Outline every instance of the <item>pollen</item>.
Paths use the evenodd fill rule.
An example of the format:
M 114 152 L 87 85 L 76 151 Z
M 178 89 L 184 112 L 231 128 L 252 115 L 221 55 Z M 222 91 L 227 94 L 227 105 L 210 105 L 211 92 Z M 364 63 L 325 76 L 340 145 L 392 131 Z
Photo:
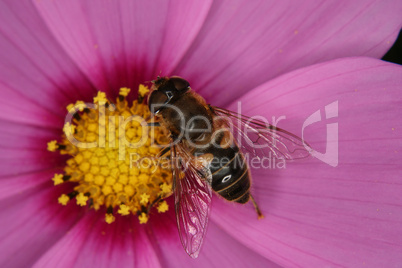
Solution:
M 98 103 L 101 104 L 105 104 L 107 100 L 106 98 L 106 94 L 103 92 L 99 91 L 96 97 L 94 97 L 94 104 Z
M 106 214 L 105 217 L 105 221 L 109 224 L 113 223 L 115 220 L 115 216 L 114 218 L 113 214 Z
M 57 141 L 55 140 L 48 142 L 47 146 L 47 150 L 53 152 L 55 152 L 58 148 Z
M 63 172 L 54 174 L 52 180 L 55 187 L 63 187 L 67 184 L 71 186 L 65 188 L 74 190 L 62 194 L 57 200 L 60 205 L 66 206 L 70 200 L 75 199 L 74 203 L 78 206 L 105 211 L 105 222 L 110 224 L 116 221 L 116 217 L 124 217 L 132 214 L 137 216 L 140 224 L 148 223 L 150 210 L 154 209 L 161 213 L 168 211 L 168 204 L 163 200 L 172 193 L 172 178 L 170 167 L 156 157 L 160 151 L 168 145 L 169 139 L 167 133 L 159 127 L 149 127 L 150 113 L 147 105 L 143 103 L 144 97 L 150 91 L 146 86 L 140 85 L 138 91 L 138 99 L 130 103 L 126 98 L 130 93 L 130 88 L 121 88 L 115 102 L 110 101 L 104 92 L 98 92 L 91 103 L 77 102 L 67 106 L 68 116 L 71 120 L 66 122 L 63 127 L 63 134 L 59 140 L 50 141 L 47 145 L 48 151 L 55 152 L 68 156 Z
M 64 205 L 68 205 L 67 204 L 70 199 L 66 194 L 62 194 L 58 199 L 58 203 L 61 203 L 59 204 L 66 206 Z
M 70 122 L 68 122 L 64 125 L 63 129 L 63 133 L 64 132 L 66 136 L 71 136 L 75 131 L 75 126 L 70 124 Z
M 148 194 L 144 193 L 140 196 L 141 198 L 140 203 L 144 205 L 148 203 L 149 201 L 150 196 Z
M 139 219 L 140 224 L 144 224 L 147 223 L 149 218 L 148 217 L 146 213 L 140 213 L 142 214 L 138 217 Z
M 77 204 L 77 205 L 84 206 L 85 206 L 87 201 L 88 201 L 88 196 L 85 196 L 81 191 L 81 194 L 80 192 L 76 198 Z
M 160 187 L 162 192 L 166 194 L 169 194 L 172 190 L 172 186 L 165 183 L 163 183 Z
M 168 211 L 168 205 L 166 201 L 161 201 L 163 202 L 160 202 L 157 209 L 159 213 L 163 213 L 167 211 Z
M 123 216 L 131 214 L 130 213 L 130 207 L 123 204 L 122 205 L 121 203 L 120 208 L 118 211 L 119 214 L 123 215 Z
M 63 183 L 63 175 L 61 174 L 55 174 L 53 178 L 52 179 L 54 183 L 54 185 L 58 185 L 62 183 Z
M 139 94 L 142 98 L 143 97 L 148 94 L 149 90 L 149 88 L 143 85 L 140 85 L 139 88 Z
M 129 95 L 130 89 L 125 87 L 123 88 L 121 88 L 119 92 L 119 96 L 120 95 L 124 97 L 127 97 L 128 93 Z

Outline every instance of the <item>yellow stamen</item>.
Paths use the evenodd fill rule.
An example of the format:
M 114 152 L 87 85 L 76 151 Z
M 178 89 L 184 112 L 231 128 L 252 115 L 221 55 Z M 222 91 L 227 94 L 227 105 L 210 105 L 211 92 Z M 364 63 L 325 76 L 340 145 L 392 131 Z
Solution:
M 105 217 L 105 221 L 109 224 L 113 223 L 115 221 L 115 217 L 111 214 L 106 214 Z
M 87 201 L 88 201 L 89 198 L 82 193 L 79 193 L 77 197 L 76 196 L 77 205 L 84 206 L 85 206 Z
M 164 194 L 168 194 L 172 192 L 172 186 L 165 183 L 163 183 L 160 187 L 162 191 Z
M 159 213 L 163 213 L 167 211 L 168 211 L 168 205 L 166 201 L 163 201 L 159 203 L 158 208 L 157 208 Z
M 74 184 L 74 194 L 70 195 L 63 194 L 58 198 L 58 202 L 63 205 L 67 204 L 71 198 L 76 198 L 76 205 L 83 206 L 87 205 L 96 210 L 105 209 L 105 222 L 110 223 L 115 222 L 115 215 L 125 216 L 131 214 L 140 215 L 138 218 L 141 223 L 146 223 L 149 215 L 143 211 L 150 208 L 150 204 L 158 203 L 157 211 L 162 213 L 168 210 L 167 202 L 158 200 L 165 198 L 170 195 L 172 190 L 172 177 L 170 167 L 159 163 L 154 158 L 169 141 L 168 134 L 157 127 L 151 129 L 146 126 L 145 119 L 150 118 L 150 113 L 147 105 L 142 103 L 142 100 L 136 100 L 130 105 L 125 97 L 131 92 L 128 88 L 121 88 L 115 104 L 108 100 L 104 92 L 99 92 L 94 99 L 95 108 L 80 101 L 68 106 L 69 113 L 74 113 L 72 120 L 64 125 L 61 141 L 52 141 L 48 143 L 48 150 L 71 156 L 66 162 L 63 174 L 55 174 L 53 181 L 55 185 L 62 183 L 69 183 Z M 147 87 L 139 85 L 139 96 L 143 97 L 150 91 Z
M 130 89 L 125 87 L 121 88 L 120 87 L 119 95 L 126 97 L 127 97 L 127 96 L 130 91 Z
M 68 104 L 66 108 L 68 112 L 73 112 L 75 107 L 75 105 L 73 104 L 69 104 L 69 106 Z
M 52 179 L 54 183 L 54 185 L 58 185 L 63 183 L 64 182 L 63 179 L 63 175 L 61 174 L 55 174 L 53 178 Z
M 78 111 L 82 112 L 86 107 L 86 104 L 82 101 L 78 101 L 74 104 L 70 104 L 66 106 L 68 107 L 66 107 L 68 112 L 72 113 Z
M 129 207 L 123 204 L 120 205 L 120 210 L 119 208 L 118 213 L 124 216 L 127 215 L 131 214 L 130 213 L 129 209 L 130 209 Z
M 149 201 L 150 195 L 149 195 L 145 193 L 144 193 L 139 197 L 141 198 L 140 203 L 144 205 L 148 203 Z
M 141 97 L 143 97 L 149 93 L 149 88 L 141 84 L 140 83 L 138 92 Z
M 100 92 L 100 90 L 95 98 L 94 96 L 94 103 L 105 104 L 107 102 L 106 95 L 104 92 Z
M 64 126 L 63 129 L 63 131 L 66 136 L 70 136 L 74 133 L 75 129 L 75 126 L 70 124 L 68 121 Z
M 65 194 L 62 194 L 58 199 L 58 203 L 65 206 L 69 202 L 70 198 Z
M 82 101 L 77 101 L 75 105 L 75 108 L 79 110 L 81 113 L 86 107 L 86 106 L 84 102 Z
M 47 150 L 53 152 L 57 150 L 58 149 L 58 145 L 56 140 L 54 140 L 49 142 L 48 142 L 47 146 Z
M 140 213 L 142 214 L 138 217 L 140 224 L 144 224 L 148 222 L 148 215 L 147 217 L 146 213 Z

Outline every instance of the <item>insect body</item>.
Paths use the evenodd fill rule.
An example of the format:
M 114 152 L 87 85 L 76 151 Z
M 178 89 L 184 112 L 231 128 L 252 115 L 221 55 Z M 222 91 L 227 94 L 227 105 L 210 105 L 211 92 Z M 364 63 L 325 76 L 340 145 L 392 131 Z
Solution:
M 187 81 L 179 77 L 161 77 L 154 81 L 151 93 L 148 99 L 148 103 L 151 113 L 155 115 L 160 125 L 171 133 L 170 157 L 172 162 L 176 216 L 180 238 L 184 248 L 189 255 L 194 258 L 198 256 L 206 230 L 212 195 L 212 190 L 227 200 L 245 204 L 251 199 L 260 219 L 263 215 L 250 194 L 250 172 L 243 154 L 250 153 L 254 156 L 269 156 L 291 160 L 305 157 L 309 155 L 308 146 L 304 146 L 300 138 L 290 133 L 263 122 L 216 107 L 211 106 L 199 95 L 192 91 Z M 234 139 L 234 132 L 239 136 Z

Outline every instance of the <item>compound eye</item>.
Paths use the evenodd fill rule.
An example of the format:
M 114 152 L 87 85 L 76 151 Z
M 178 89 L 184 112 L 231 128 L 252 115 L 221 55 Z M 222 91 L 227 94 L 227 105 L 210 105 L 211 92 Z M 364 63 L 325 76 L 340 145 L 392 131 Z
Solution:
M 188 81 L 180 77 L 176 76 L 173 76 L 168 79 L 174 84 L 175 88 L 179 91 L 184 91 L 188 89 L 189 87 L 190 86 Z
M 148 102 L 149 108 L 151 113 L 154 114 L 158 112 L 167 102 L 168 100 L 168 96 L 163 92 L 156 90 L 150 94 Z

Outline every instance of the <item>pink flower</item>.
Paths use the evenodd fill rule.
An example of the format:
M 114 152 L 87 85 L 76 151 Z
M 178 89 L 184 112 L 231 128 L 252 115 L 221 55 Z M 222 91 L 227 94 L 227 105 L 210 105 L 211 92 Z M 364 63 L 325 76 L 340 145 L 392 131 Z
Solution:
M 249 1 L 96 1 L 17 1 L 5 0 L 0 2 L 0 82 L 0 158 L 0 247 L 2 267 L 132 267 L 184 266 L 255 267 L 285 266 L 289 267 L 340 266 L 397 267 L 402 261 L 401 111 L 402 99 L 402 67 L 378 60 L 392 45 L 401 26 L 400 17 L 401 3 L 397 1 L 314 1 L 292 2 L 262 1 L 258 3 Z M 301 136 L 304 121 L 317 111 L 321 111 L 321 120 L 305 127 L 304 136 L 318 152 L 324 152 L 327 147 L 326 130 L 329 125 L 338 127 L 338 165 L 334 167 L 315 158 L 288 164 L 287 169 L 253 170 L 253 192 L 266 218 L 258 221 L 251 205 L 240 206 L 214 198 L 209 227 L 200 256 L 195 260 L 188 257 L 182 248 L 177 232 L 173 208 L 166 213 L 152 215 L 148 224 L 140 225 L 135 217 L 119 218 L 111 225 L 104 222 L 104 212 L 97 212 L 73 205 L 64 207 L 57 204 L 57 198 L 66 189 L 54 187 L 51 181 L 53 174 L 63 169 L 66 159 L 45 150 L 47 141 L 60 138 L 68 104 L 79 100 L 90 101 L 98 89 L 115 98 L 121 86 L 135 88 L 141 83 L 152 80 L 160 73 L 164 75 L 179 75 L 187 79 L 194 89 L 214 105 L 232 109 L 241 101 L 244 115 L 285 116 L 277 125 Z M 334 102 L 337 106 L 337 114 L 324 108 Z M 329 146 L 337 141 L 332 137 Z

